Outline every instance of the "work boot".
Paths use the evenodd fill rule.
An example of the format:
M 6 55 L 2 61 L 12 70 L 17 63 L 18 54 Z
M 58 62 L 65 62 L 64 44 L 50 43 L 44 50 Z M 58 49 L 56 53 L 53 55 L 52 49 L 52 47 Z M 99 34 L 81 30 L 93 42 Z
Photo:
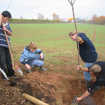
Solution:
M 10 77 L 15 76 L 15 72 L 14 71 L 16 70 L 11 69 L 7 72 L 7 76 Z
M 20 76 L 23 76 L 24 75 L 22 70 L 20 68 L 17 70 L 17 74 Z
M 40 71 L 47 71 L 47 69 L 43 67 L 40 67 Z
M 28 69 L 26 71 L 27 73 L 31 73 L 32 71 Z

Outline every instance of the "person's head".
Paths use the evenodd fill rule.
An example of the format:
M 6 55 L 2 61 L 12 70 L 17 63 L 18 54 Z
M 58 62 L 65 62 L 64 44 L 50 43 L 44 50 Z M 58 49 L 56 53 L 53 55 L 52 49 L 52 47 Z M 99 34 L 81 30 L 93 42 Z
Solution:
M 9 19 L 12 18 L 11 13 L 8 11 L 3 11 L 2 14 L 2 22 L 4 23 L 8 22 Z
M 70 31 L 69 36 L 73 41 L 77 41 L 77 33 L 75 32 L 76 33 L 71 32 Z
M 102 70 L 101 69 L 100 65 L 96 64 L 95 64 L 89 68 L 89 71 L 94 73 L 98 73 Z
M 78 33 L 74 32 L 76 33 L 71 32 L 70 31 L 69 36 L 73 41 L 76 41 L 80 43 L 80 44 L 84 43 L 84 41 L 79 35 L 78 37 Z
M 29 46 L 28 44 L 28 49 L 33 52 L 37 49 L 37 47 L 35 43 L 34 42 L 30 42 Z

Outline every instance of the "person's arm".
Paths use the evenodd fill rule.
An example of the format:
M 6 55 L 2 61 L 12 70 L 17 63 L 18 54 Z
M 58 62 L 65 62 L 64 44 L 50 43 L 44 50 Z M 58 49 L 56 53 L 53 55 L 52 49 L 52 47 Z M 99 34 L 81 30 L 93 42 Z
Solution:
M 23 64 L 26 64 L 28 62 L 29 58 L 29 53 L 25 47 L 24 50 L 21 54 L 20 59 L 19 61 Z
M 7 35 L 12 36 L 12 32 L 8 30 L 4 25 L 3 27 L 3 31 L 5 31 Z
M 12 30 L 11 30 L 9 25 L 8 24 L 8 29 L 5 24 L 2 26 L 3 30 L 4 31 L 5 31 L 7 35 L 11 36 L 12 34 Z
M 80 66 L 82 65 L 77 65 L 77 69 L 78 71 L 81 70 L 79 71 L 89 72 L 88 68 L 84 67 Z
M 84 42 L 84 40 L 79 36 L 77 36 L 77 42 L 80 42 L 78 43 L 83 44 Z
M 41 49 L 37 49 L 36 52 L 37 53 L 40 55 L 40 59 L 43 60 L 44 60 L 44 54 L 42 50 Z
M 44 59 L 44 55 L 42 51 L 40 54 L 40 59 L 43 60 Z
M 77 97 L 77 100 L 78 102 L 89 96 L 90 94 L 88 91 L 88 89 L 86 92 L 81 95 L 83 96 Z

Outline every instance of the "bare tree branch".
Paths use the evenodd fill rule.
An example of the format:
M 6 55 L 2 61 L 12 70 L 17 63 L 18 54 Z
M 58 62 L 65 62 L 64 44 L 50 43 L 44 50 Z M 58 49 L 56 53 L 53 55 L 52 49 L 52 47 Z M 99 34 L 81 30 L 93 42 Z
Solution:
M 77 26 L 76 22 L 74 9 L 74 5 L 76 1 L 77 0 L 68 0 L 68 1 L 72 8 L 73 20 L 74 20 L 75 30 L 76 34 L 78 31 L 77 30 Z M 79 42 L 76 42 L 77 44 L 78 57 L 78 66 L 80 63 L 79 60 L 80 62 L 79 55 Z
M 68 0 L 69 4 L 72 6 L 75 4 L 76 0 Z
M 76 0 L 73 0 L 73 6 L 75 4 Z
M 72 6 L 73 5 L 72 0 L 68 0 L 69 4 Z

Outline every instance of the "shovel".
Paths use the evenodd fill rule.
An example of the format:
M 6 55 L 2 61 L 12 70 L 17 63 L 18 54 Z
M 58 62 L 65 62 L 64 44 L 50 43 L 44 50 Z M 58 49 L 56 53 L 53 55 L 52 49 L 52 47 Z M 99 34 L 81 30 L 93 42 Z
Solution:
M 4 71 L 4 69 L 3 71 L 0 67 L 0 71 L 6 80 L 10 80 L 9 79 Z
M 4 77 L 9 83 L 10 86 L 15 86 L 16 84 L 16 82 L 8 78 L 7 74 L 4 72 L 5 71 L 0 68 L 0 71 Z

